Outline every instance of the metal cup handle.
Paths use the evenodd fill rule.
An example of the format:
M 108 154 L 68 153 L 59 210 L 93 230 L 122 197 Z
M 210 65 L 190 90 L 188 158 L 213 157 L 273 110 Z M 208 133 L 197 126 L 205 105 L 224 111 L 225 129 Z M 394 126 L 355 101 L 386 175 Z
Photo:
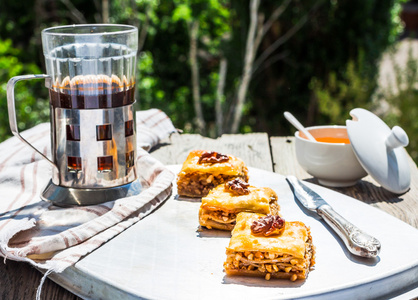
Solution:
M 49 75 L 41 74 L 35 75 L 25 75 L 12 77 L 7 84 L 7 102 L 8 106 L 9 122 L 12 133 L 18 138 L 36 151 L 44 158 L 58 171 L 57 167 L 52 160 L 47 157 L 30 143 L 25 139 L 21 136 L 18 130 L 16 114 L 15 103 L 14 90 L 15 84 L 19 81 L 23 80 L 38 79 L 45 79 L 45 87 L 50 88 L 52 83 L 52 79 Z

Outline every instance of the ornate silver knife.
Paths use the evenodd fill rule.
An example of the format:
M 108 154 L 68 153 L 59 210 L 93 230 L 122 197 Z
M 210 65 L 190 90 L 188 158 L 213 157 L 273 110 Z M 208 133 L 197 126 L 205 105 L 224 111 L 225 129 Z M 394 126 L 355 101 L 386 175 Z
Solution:
M 300 181 L 295 176 L 288 176 L 287 181 L 293 186 L 295 195 L 302 205 L 311 211 L 315 212 L 325 220 L 329 225 L 340 237 L 344 242 L 350 252 L 355 255 L 365 257 L 375 257 L 379 254 L 381 246 L 380 241 L 364 232 L 348 221 L 340 215 L 319 195 Z

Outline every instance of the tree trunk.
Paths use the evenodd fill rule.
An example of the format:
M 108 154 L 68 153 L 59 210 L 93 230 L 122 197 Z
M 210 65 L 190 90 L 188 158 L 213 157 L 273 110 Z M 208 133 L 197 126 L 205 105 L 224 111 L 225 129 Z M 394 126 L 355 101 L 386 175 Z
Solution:
M 84 24 L 86 23 L 86 19 L 85 19 L 83 14 L 74 6 L 70 0 L 61 0 L 62 3 L 66 6 L 69 11 L 69 15 L 73 21 L 77 23 Z
M 109 23 L 109 4 L 108 0 L 102 0 L 102 17 L 103 23 Z
M 144 46 L 147 35 L 149 24 L 149 17 L 151 10 L 151 6 L 152 5 L 148 4 L 145 10 L 145 12 L 146 18 L 141 27 L 138 40 L 138 53 L 142 50 L 143 46 Z
M 223 116 L 222 101 L 224 97 L 224 91 L 227 69 L 227 59 L 223 56 L 220 61 L 219 80 L 218 80 L 215 106 L 216 118 L 217 135 L 220 136 L 223 134 Z
M 200 134 L 205 135 L 205 128 L 206 124 L 205 123 L 201 104 L 200 93 L 200 88 L 199 69 L 197 59 L 197 44 L 199 25 L 199 21 L 195 20 L 190 25 L 190 59 L 192 82 L 192 89 L 193 101 L 196 119 L 196 123 Z
M 238 88 L 237 97 L 237 101 L 236 105 L 234 109 L 233 119 L 231 129 L 231 133 L 237 133 L 238 131 L 242 116 L 244 104 L 248 89 L 249 84 L 251 79 L 252 67 L 254 60 L 256 49 L 254 49 L 254 43 L 255 39 L 258 16 L 259 0 L 250 0 L 250 24 L 247 39 L 246 46 L 245 59 L 244 63 L 243 72 Z

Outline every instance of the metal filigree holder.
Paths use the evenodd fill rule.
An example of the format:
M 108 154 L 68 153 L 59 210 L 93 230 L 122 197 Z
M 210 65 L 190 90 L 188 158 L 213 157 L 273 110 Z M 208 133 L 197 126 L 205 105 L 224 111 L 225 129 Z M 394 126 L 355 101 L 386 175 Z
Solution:
M 19 80 L 38 79 L 45 79 L 46 87 L 51 88 L 51 77 L 47 75 L 26 75 L 14 77 L 10 80 L 7 87 L 9 116 L 10 126 L 13 134 L 36 151 L 52 165 L 52 178 L 41 195 L 42 199 L 61 206 L 84 205 L 97 204 L 139 194 L 143 188 L 138 178 L 136 163 L 136 135 L 133 103 L 123 106 L 92 109 L 88 108 L 76 109 L 50 106 L 51 116 L 51 147 L 52 159 L 48 158 L 20 135 L 17 125 L 14 95 L 14 86 Z

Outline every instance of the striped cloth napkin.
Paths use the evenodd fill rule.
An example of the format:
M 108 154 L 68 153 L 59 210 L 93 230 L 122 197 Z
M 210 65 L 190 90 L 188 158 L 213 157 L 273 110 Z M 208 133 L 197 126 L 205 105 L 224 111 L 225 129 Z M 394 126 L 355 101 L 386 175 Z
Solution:
M 98 205 L 66 208 L 57 207 L 40 199 L 40 194 L 51 177 L 51 169 L 49 163 L 30 147 L 13 137 L 0 144 L 0 255 L 7 259 L 27 262 L 46 271 L 36 296 L 40 298 L 40 289 L 45 278 L 50 272 L 61 272 L 68 267 L 75 264 L 78 260 L 150 213 L 167 199 L 171 193 L 174 175 L 146 151 L 158 144 L 160 140 L 175 132 L 175 128 L 165 113 L 156 109 L 150 110 L 137 112 L 138 167 L 140 175 L 149 187 L 138 195 L 109 202 Z M 50 123 L 43 123 L 22 133 L 23 137 L 50 158 Z

